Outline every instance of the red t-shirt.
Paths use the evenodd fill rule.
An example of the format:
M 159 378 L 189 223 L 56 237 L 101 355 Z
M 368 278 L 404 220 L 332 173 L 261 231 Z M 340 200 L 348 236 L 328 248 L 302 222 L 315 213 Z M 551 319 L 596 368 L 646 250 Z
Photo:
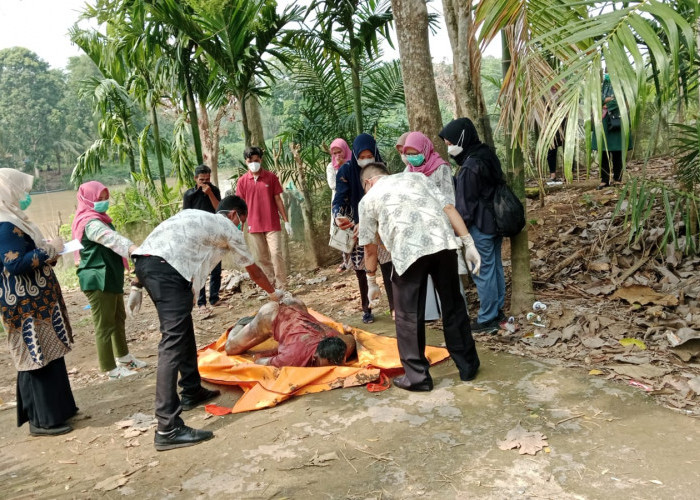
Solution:
M 275 195 L 281 194 L 283 190 L 278 178 L 274 173 L 263 169 L 256 180 L 250 171 L 239 178 L 236 189 L 236 195 L 244 199 L 248 207 L 248 216 L 247 221 L 249 233 L 257 233 L 281 230 L 280 217 L 275 200 Z
M 279 343 L 278 354 L 270 358 L 270 365 L 277 367 L 290 366 L 303 367 L 310 366 L 314 354 L 318 345 L 324 337 L 338 336 L 339 332 L 332 328 L 320 323 L 307 312 L 285 305 L 280 305 L 276 318 L 272 325 L 274 338 Z

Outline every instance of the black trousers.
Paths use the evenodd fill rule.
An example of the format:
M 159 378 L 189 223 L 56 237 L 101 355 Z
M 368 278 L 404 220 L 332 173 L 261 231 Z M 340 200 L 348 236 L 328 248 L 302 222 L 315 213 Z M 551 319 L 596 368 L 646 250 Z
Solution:
M 425 308 L 427 285 L 427 277 L 431 275 L 442 306 L 444 334 L 447 349 L 456 365 L 462 379 L 473 375 L 474 368 L 479 362 L 474 340 L 471 333 L 469 320 L 465 302 L 460 290 L 456 250 L 444 250 L 439 252 L 419 258 L 400 276 L 394 271 L 392 281 L 396 312 L 396 327 L 398 348 L 403 367 L 411 386 L 432 382 L 429 372 L 429 363 L 425 355 Z
M 391 284 L 391 277 L 393 273 L 393 266 L 391 261 L 383 264 L 379 264 L 384 282 L 387 298 L 391 311 L 395 311 L 393 296 L 393 292 Z M 356 270 L 355 272 L 358 280 L 358 284 L 361 295 L 362 312 L 371 312 L 372 310 L 369 305 L 369 301 L 367 296 L 368 290 L 366 271 L 362 270 Z
M 613 180 L 619 182 L 622 180 L 622 151 L 602 151 L 601 168 L 601 183 L 609 185 L 610 183 L 610 163 L 612 163 L 613 169 Z
M 212 304 L 216 303 L 219 299 L 219 294 L 221 283 L 222 266 L 220 262 L 212 271 L 210 275 L 209 294 L 209 303 Z M 207 304 L 206 293 L 206 286 L 203 286 L 199 293 L 197 304 L 199 306 L 203 306 Z
M 137 256 L 135 262 L 135 273 L 148 292 L 156 307 L 160 323 L 161 338 L 158 348 L 158 358 L 156 388 L 155 411 L 159 431 L 168 431 L 185 423 L 179 416 L 182 411 L 177 391 L 178 372 L 180 376 L 179 384 L 183 395 L 195 395 L 201 386 L 201 378 L 198 371 L 196 346 L 192 316 L 193 301 L 194 297 L 190 283 L 162 258 L 155 256 Z

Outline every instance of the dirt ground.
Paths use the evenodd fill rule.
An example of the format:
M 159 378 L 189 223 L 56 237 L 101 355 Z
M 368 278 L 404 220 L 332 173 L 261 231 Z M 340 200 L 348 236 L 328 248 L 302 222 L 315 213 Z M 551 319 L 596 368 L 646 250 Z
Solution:
M 700 482 L 698 377 L 700 370 L 691 339 L 682 354 L 673 350 L 668 335 L 700 328 L 696 290 L 697 260 L 680 257 L 674 265 L 633 251 L 624 253 L 614 238 L 601 237 L 616 201 L 616 189 L 594 191 L 595 182 L 578 183 L 548 195 L 545 208 L 530 200 L 528 214 L 535 296 L 549 306 L 539 319 L 516 314 L 517 331 L 477 337 L 483 367 L 474 383 L 461 383 L 450 360 L 431 369 L 437 388 L 430 393 L 409 393 L 394 387 L 375 394 L 361 386 L 296 398 L 271 409 L 220 417 L 208 415 L 201 407 L 182 415 L 188 425 L 214 430 L 216 439 L 194 447 L 159 453 L 152 447 L 156 351 L 159 334 L 155 309 L 146 297 L 141 314 L 126 324 L 131 352 L 151 364 L 134 377 L 111 382 L 98 373 L 90 312 L 80 290 L 64 290 L 76 343 L 66 360 L 80 413 L 73 420 L 74 432 L 54 438 L 30 438 L 27 427 L 16 428 L 14 400 L 16 374 L 3 339 L 0 349 L 0 495 L 4 498 L 115 498 L 134 495 L 145 498 L 205 498 L 223 495 L 233 498 L 514 498 L 696 498 Z M 314 309 L 353 326 L 363 327 L 354 275 L 335 273 L 334 267 L 294 272 L 289 289 Z M 195 319 L 197 341 L 200 347 L 218 338 L 238 317 L 253 313 L 260 304 L 259 292 L 244 281 L 241 292 L 224 294 L 229 303 L 208 319 Z M 644 305 L 613 296 L 630 285 L 648 287 L 657 293 Z M 394 337 L 394 327 L 385 304 L 367 330 Z M 225 386 L 217 404 L 231 407 L 242 391 Z M 429 330 L 429 344 L 442 344 L 439 323 Z M 559 264 L 583 247 L 586 251 L 563 267 Z M 468 290 L 472 314 L 477 296 Z M 509 440 L 521 449 L 504 449 Z M 669 295 L 678 300 L 659 305 Z M 638 298 L 645 290 L 631 287 Z

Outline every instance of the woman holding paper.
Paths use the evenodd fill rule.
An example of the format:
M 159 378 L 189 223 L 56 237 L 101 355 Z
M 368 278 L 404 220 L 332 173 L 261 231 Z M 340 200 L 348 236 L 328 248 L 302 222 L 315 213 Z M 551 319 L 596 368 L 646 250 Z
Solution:
M 90 304 L 95 328 L 96 345 L 100 368 L 112 379 L 116 379 L 137 374 L 129 368 L 142 368 L 148 364 L 139 360 L 129 353 L 125 332 L 126 313 L 123 298 L 124 269 L 129 267 L 127 259 L 136 246 L 132 241 L 115 231 L 111 218 L 106 214 L 109 204 L 109 190 L 102 184 L 96 181 L 91 181 L 80 185 L 77 196 L 78 208 L 72 224 L 73 237 L 82 243 L 83 248 L 79 252 L 80 259 L 77 272 L 81 289 L 86 295 Z M 133 290 L 129 299 L 131 311 L 140 306 L 141 293 L 139 289 Z
M 24 211 L 29 205 L 33 177 L 13 169 L 1 168 L 0 173 L 0 306 L 2 323 L 7 334 L 10 354 L 18 372 L 16 393 L 18 427 L 28 420 L 31 435 L 59 435 L 73 430 L 67 422 L 77 412 L 63 356 L 71 350 L 72 333 L 60 287 L 51 266 L 56 262 L 56 255 L 63 250 L 63 241 L 59 238 L 46 242 L 36 225 L 30 222 Z

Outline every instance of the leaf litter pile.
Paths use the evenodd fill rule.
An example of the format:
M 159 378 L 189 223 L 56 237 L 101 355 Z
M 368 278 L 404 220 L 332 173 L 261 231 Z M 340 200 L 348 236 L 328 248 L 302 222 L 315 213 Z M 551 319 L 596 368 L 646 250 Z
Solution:
M 700 256 L 682 254 L 670 243 L 662 253 L 659 248 L 664 232 L 664 213 L 661 207 L 654 207 L 639 243 L 629 244 L 629 232 L 624 225 L 624 214 L 613 217 L 621 189 L 614 187 L 596 191 L 594 182 L 575 183 L 547 195 L 544 206 L 537 201 L 528 203 L 531 272 L 536 299 L 546 304 L 546 309 L 515 316 L 516 331 L 500 330 L 498 334 L 477 336 L 479 341 L 493 350 L 534 357 L 559 359 L 567 365 L 586 369 L 590 374 L 620 381 L 656 397 L 665 406 L 689 415 L 700 416 Z M 672 167 L 667 159 L 655 159 L 647 167 L 647 174 L 656 179 L 667 177 Z M 627 169 L 631 176 L 639 176 L 641 167 L 630 162 Z M 473 287 L 469 287 L 469 305 L 476 305 L 478 299 Z

